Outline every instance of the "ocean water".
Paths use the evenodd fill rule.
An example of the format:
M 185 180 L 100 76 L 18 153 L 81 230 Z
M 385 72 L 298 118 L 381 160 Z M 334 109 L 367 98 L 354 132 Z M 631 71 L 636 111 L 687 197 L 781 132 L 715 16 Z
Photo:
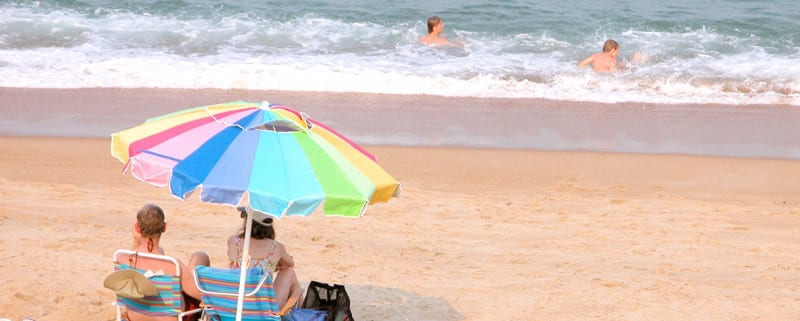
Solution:
M 317 0 L 313 1 L 47 0 L 38 1 L 0 0 L 0 86 L 51 88 L 120 87 L 256 89 L 439 95 L 443 96 L 544 98 L 557 100 L 615 102 L 758 104 L 800 105 L 800 0 L 636 1 L 584 0 L 568 1 L 472 0 L 418 1 Z M 575 67 L 578 61 L 601 48 L 607 37 L 619 41 L 621 61 L 638 51 L 648 56 L 648 61 L 609 75 Z M 417 39 L 425 33 L 425 19 L 433 14 L 444 18 L 446 38 L 466 44 L 464 48 L 436 48 L 420 44 Z

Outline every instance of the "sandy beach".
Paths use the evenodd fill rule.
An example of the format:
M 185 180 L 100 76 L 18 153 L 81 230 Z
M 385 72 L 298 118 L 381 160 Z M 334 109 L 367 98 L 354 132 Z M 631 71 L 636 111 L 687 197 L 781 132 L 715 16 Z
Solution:
M 768 144 L 764 139 L 792 134 L 791 121 L 799 116 L 795 107 L 769 106 L 761 112 L 742 111 L 717 126 L 731 135 L 704 135 L 701 129 L 678 138 L 712 148 L 737 141 L 735 125 L 749 123 L 740 114 L 775 121 L 775 125 L 754 123 L 746 145 L 761 151 L 773 147 L 784 159 L 517 149 L 398 146 L 404 144 L 382 144 L 363 133 L 371 129 L 381 136 L 396 128 L 410 128 L 413 124 L 388 122 L 390 128 L 364 124 L 370 112 L 346 121 L 335 114 L 367 110 L 372 96 L 347 97 L 321 94 L 298 103 L 323 122 L 356 137 L 403 186 L 402 197 L 370 207 L 365 216 L 355 219 L 316 216 L 284 219 L 277 223 L 277 236 L 294 255 L 301 284 L 313 280 L 345 284 L 351 296 L 355 320 L 800 320 L 800 161 L 792 159 L 797 134 Z M 0 318 L 65 321 L 114 319 L 113 294 L 102 286 L 103 278 L 112 271 L 111 256 L 115 249 L 130 247 L 130 232 L 136 210 L 147 202 L 157 203 L 165 209 L 169 228 L 162 240 L 166 253 L 186 261 L 196 249 L 209 252 L 214 266 L 226 266 L 225 240 L 241 226 L 237 214 L 224 206 L 204 204 L 194 197 L 183 202 L 156 188 L 121 173 L 122 165 L 109 155 L 109 139 L 102 132 L 130 127 L 177 102 L 168 91 L 144 91 L 140 96 L 125 90 L 43 91 L 0 89 L 4 110 L 12 110 L 0 138 L 0 274 L 4 292 L 0 299 Z M 184 107 L 255 97 L 264 93 L 202 91 L 205 95 L 182 94 Z M 514 126 L 484 126 L 489 141 L 507 131 L 526 127 L 514 120 L 533 112 L 496 101 L 506 111 L 490 124 L 505 121 Z M 577 120 L 603 119 L 609 106 L 587 104 Z M 413 125 L 425 131 L 449 120 L 448 115 L 420 118 Z M 21 132 L 19 124 L 50 108 L 52 115 L 38 118 L 39 131 Z M 640 142 L 659 141 L 662 128 L 642 133 Z M 456 117 L 455 129 L 481 125 Z M 666 118 L 640 117 L 654 127 Z M 635 115 L 608 128 L 635 123 Z M 335 110 L 322 106 L 328 99 L 338 103 Z M 564 126 L 577 133 L 581 120 Z M 473 109 L 474 115 L 486 116 L 484 109 Z M 537 120 L 543 124 L 567 117 Z M 83 126 L 62 124 L 77 119 Z M 707 113 L 728 114 L 712 107 Z M 401 120 L 414 120 L 409 110 Z M 681 115 L 682 106 L 673 108 L 674 115 Z M 428 98 L 431 106 L 445 102 Z M 470 117 L 470 110 L 455 108 Z

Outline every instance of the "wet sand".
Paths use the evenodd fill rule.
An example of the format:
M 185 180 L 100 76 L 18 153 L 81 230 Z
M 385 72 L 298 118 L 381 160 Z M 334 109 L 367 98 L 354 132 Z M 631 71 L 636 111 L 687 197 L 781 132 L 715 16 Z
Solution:
M 0 121 L 0 134 L 40 136 L 109 137 L 110 133 L 136 125 L 146 119 L 185 108 L 241 100 L 257 102 L 266 100 L 308 113 L 312 117 L 338 130 L 358 143 L 372 145 L 450 147 L 482 147 L 520 149 L 676 154 L 800 159 L 800 145 L 795 138 L 800 136 L 800 107 L 787 105 L 665 105 L 634 103 L 609 104 L 529 99 L 465 98 L 412 95 L 390 95 L 343 93 L 227 90 L 151 89 L 35 89 L 0 88 L 0 108 L 9 112 Z

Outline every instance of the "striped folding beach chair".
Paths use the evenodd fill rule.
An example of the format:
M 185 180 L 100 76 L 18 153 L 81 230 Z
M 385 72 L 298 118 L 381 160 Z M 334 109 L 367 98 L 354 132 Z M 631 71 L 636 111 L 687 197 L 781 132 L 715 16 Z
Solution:
M 128 298 L 117 296 L 115 304 L 117 311 L 116 321 L 123 321 L 123 314 L 121 310 L 123 307 L 128 311 L 133 311 L 142 314 L 155 317 L 174 317 L 178 320 L 182 320 L 185 315 L 195 314 L 203 311 L 200 308 L 187 311 L 183 311 L 184 305 L 184 300 L 181 288 L 180 270 L 180 266 L 174 258 L 166 256 L 143 253 L 138 253 L 128 250 L 117 250 L 114 254 L 115 271 L 122 269 L 133 269 L 144 275 L 145 271 L 128 265 L 119 263 L 119 259 L 120 255 L 136 255 L 143 257 L 170 262 L 175 265 L 176 275 L 157 275 L 149 278 L 159 292 L 154 296 L 148 296 L 138 299 Z
M 194 270 L 195 281 L 202 294 L 204 313 L 212 320 L 226 321 L 235 320 L 237 305 L 240 274 L 240 269 L 225 269 L 199 266 Z M 290 298 L 285 307 L 279 310 L 272 284 L 272 274 L 264 271 L 259 267 L 248 269 L 245 286 L 245 293 L 242 316 L 241 320 L 254 321 L 280 321 L 282 315 L 289 311 L 296 302 L 298 297 Z

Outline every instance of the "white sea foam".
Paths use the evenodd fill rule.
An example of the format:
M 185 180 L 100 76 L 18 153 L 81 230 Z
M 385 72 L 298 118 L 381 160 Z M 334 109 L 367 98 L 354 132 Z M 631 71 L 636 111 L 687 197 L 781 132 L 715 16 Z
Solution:
M 94 87 L 217 88 L 350 92 L 488 97 L 539 98 L 607 102 L 762 104 L 800 105 L 800 48 L 773 47 L 745 36 L 725 34 L 708 27 L 688 27 L 657 31 L 646 28 L 630 28 L 616 36 L 622 44 L 622 60 L 637 50 L 650 56 L 649 62 L 612 74 L 600 74 L 576 68 L 577 61 L 595 50 L 608 35 L 602 32 L 577 42 L 565 35 L 546 30 L 508 35 L 477 31 L 449 30 L 452 39 L 466 43 L 465 49 L 438 49 L 420 45 L 416 39 L 425 28 L 421 22 L 382 24 L 368 21 L 350 22 L 309 14 L 273 21 L 246 13 L 208 18 L 169 16 L 117 9 L 97 8 L 91 15 L 67 10 L 43 10 L 22 6 L 0 7 L 0 86 L 15 87 L 71 88 Z
M 679 68 L 667 66 L 651 66 L 644 70 L 625 71 L 615 75 L 597 74 L 570 66 L 560 66 L 556 61 L 543 59 L 538 65 L 527 68 L 541 68 L 529 77 L 483 72 L 478 60 L 467 70 L 458 70 L 445 66 L 425 72 L 386 63 L 331 58 L 306 61 L 285 56 L 264 58 L 243 57 L 237 61 L 224 61 L 218 56 L 191 59 L 165 54 L 142 55 L 138 53 L 112 55 L 94 52 L 93 46 L 86 46 L 85 52 L 51 48 L 32 51 L 1 51 L 4 66 L 0 70 L 0 86 L 17 87 L 71 88 L 92 87 L 120 87 L 257 89 L 439 95 L 452 96 L 539 98 L 609 102 L 633 101 L 663 103 L 787 104 L 799 104 L 800 85 L 796 78 L 781 80 L 777 74 L 789 71 L 800 73 L 789 61 L 784 61 L 785 67 L 781 68 L 759 63 L 747 64 L 736 62 L 709 62 L 704 69 L 688 74 Z

